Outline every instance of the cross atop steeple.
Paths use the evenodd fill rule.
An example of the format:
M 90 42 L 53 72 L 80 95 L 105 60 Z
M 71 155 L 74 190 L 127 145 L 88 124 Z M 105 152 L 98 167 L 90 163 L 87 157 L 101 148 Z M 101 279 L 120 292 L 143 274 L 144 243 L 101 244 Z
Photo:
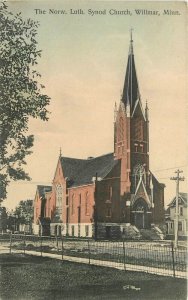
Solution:
M 131 26 L 130 31 L 130 43 L 129 54 L 133 54 L 133 39 L 132 35 L 133 29 Z
M 59 156 L 61 159 L 62 155 L 62 150 L 60 146 L 60 151 Z
M 130 30 L 130 39 L 131 37 L 130 42 L 133 42 L 132 35 L 132 33 L 134 29 L 131 27 Z

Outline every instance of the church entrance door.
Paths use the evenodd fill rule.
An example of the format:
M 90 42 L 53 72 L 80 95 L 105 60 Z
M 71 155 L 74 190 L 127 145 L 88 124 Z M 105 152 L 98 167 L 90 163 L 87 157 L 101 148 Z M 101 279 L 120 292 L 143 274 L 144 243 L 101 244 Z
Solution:
M 109 239 L 111 238 L 111 226 L 106 226 L 106 238 Z
M 146 203 L 143 199 L 138 199 L 134 205 L 133 207 L 134 219 L 134 225 L 139 229 L 144 229 L 149 228 L 148 219 L 148 215 L 147 210 L 148 212 L 148 207 Z

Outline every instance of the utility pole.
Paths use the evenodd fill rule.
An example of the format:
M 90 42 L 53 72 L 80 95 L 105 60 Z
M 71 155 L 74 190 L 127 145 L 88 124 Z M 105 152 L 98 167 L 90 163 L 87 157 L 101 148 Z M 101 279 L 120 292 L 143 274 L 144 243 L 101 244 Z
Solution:
M 94 196 L 95 200 L 94 213 L 94 218 L 95 234 L 95 240 L 99 239 L 98 238 L 98 218 L 97 209 L 98 211 L 97 202 L 97 187 L 98 175 L 96 172 L 95 183 L 95 191 Z
M 174 248 L 177 248 L 178 246 L 178 222 L 179 210 L 178 206 L 179 202 L 178 204 L 179 194 L 179 183 L 180 181 L 184 181 L 184 177 L 180 177 L 180 173 L 184 172 L 183 171 L 178 169 L 178 170 L 174 172 L 178 175 L 174 177 L 169 178 L 172 180 L 175 180 L 176 182 L 176 200 L 175 217 L 175 222 L 174 233 L 175 237 L 174 242 Z

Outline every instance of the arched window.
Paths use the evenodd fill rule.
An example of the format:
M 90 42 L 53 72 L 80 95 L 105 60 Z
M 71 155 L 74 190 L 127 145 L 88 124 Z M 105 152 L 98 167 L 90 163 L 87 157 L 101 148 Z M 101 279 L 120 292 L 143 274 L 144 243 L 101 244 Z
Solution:
M 88 192 L 86 192 L 85 203 L 85 214 L 88 215 L 89 213 L 89 196 Z
M 135 191 L 137 186 L 137 185 L 140 179 L 141 177 L 144 183 L 145 185 L 146 183 L 146 174 L 145 170 L 144 165 L 138 164 L 134 167 L 133 172 L 134 179 L 134 183 Z
M 143 121 L 142 119 L 137 117 L 134 122 L 134 136 L 135 140 L 140 141 L 144 140 L 143 139 L 143 125 L 144 127 Z
M 63 191 L 62 187 L 59 183 L 56 187 L 56 206 L 57 208 L 61 208 L 62 206 L 62 200 L 63 196 L 62 198 Z

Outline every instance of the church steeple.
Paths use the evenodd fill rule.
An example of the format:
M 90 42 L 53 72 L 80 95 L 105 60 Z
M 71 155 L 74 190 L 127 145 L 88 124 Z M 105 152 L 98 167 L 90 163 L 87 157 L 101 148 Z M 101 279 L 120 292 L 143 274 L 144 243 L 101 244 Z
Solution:
M 146 99 L 145 112 L 145 117 L 147 122 L 149 120 L 149 116 L 148 111 L 149 111 L 148 106 L 147 100 Z
M 132 30 L 131 28 L 130 35 L 130 44 L 129 49 L 128 60 L 127 65 L 125 78 L 123 92 L 122 99 L 123 103 L 124 101 L 125 107 L 130 106 L 130 114 L 131 112 L 131 115 L 134 110 L 136 102 L 140 97 L 138 82 L 136 72 L 136 70 L 134 58 L 133 45 Z

